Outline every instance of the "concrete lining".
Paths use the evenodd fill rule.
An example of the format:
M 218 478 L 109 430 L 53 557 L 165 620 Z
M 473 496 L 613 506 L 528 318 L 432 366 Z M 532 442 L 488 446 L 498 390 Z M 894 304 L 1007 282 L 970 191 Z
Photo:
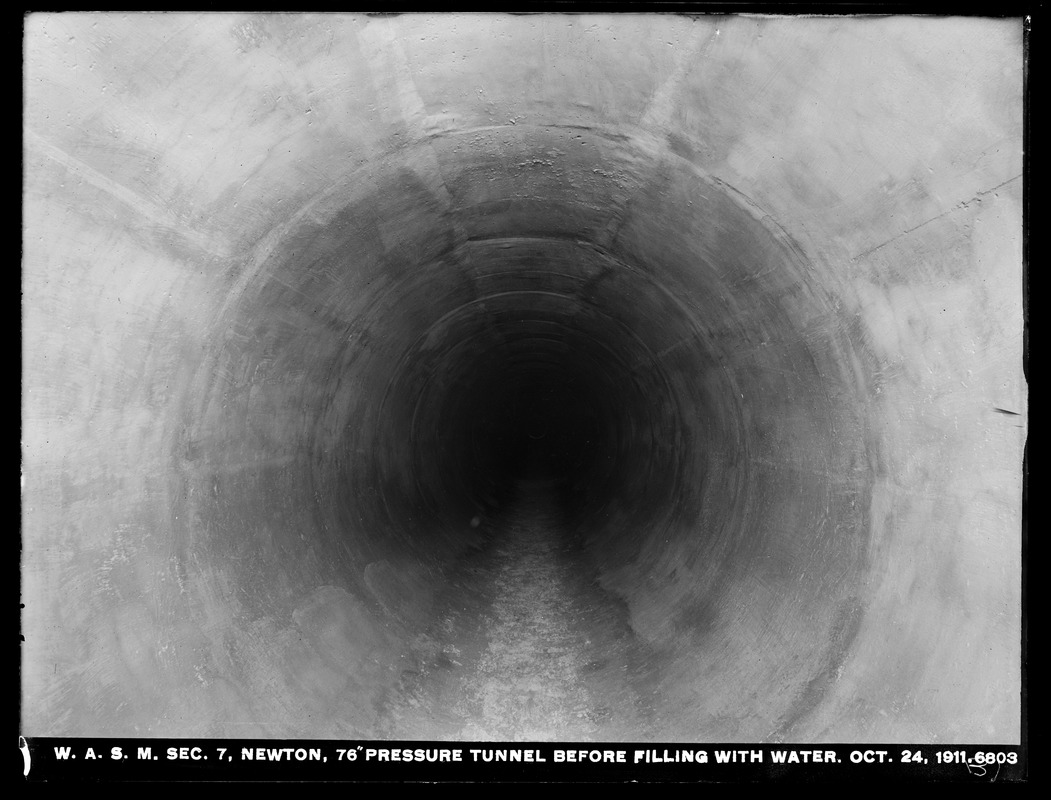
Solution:
M 613 709 L 554 736 L 671 741 L 1019 742 L 1021 461 L 1027 432 L 1027 388 L 1022 369 L 1022 29 L 1020 19 L 567 15 L 73 14 L 26 17 L 23 269 L 23 595 L 22 732 L 35 735 L 436 738 L 454 731 L 391 714 L 408 675 L 449 656 L 438 626 L 441 608 L 489 614 L 471 578 L 501 546 L 500 516 L 526 452 L 557 488 L 567 572 L 588 598 L 575 618 L 593 651 L 573 666 Z M 434 708 L 478 722 L 435 695 Z

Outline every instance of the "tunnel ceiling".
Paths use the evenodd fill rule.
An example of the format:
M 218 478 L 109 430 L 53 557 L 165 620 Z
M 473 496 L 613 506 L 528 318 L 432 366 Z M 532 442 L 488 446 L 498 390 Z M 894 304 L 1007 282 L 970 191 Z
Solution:
M 523 480 L 549 479 L 557 494 L 559 545 L 581 598 L 575 619 L 593 651 L 582 687 L 617 698 L 586 727 L 555 728 L 563 738 L 747 741 L 1018 741 L 1021 462 L 1026 430 L 1021 287 L 1022 26 L 1018 20 L 559 14 L 249 15 L 34 14 L 26 18 L 23 312 L 23 729 L 41 735 L 211 735 L 501 738 L 510 728 L 440 728 L 391 713 L 409 679 L 451 655 L 443 608 L 470 620 L 494 613 L 478 582 L 501 545 L 501 516 Z

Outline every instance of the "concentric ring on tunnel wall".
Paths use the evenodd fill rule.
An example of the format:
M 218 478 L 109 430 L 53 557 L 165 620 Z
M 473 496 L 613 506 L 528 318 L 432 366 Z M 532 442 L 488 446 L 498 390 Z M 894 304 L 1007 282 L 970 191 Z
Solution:
M 821 699 L 857 631 L 858 585 L 866 535 L 858 509 L 866 506 L 864 485 L 838 486 L 831 462 L 856 458 L 862 441 L 855 409 L 832 411 L 826 395 L 857 393 L 831 360 L 843 343 L 806 339 L 793 330 L 792 305 L 805 292 L 809 325 L 833 314 L 814 310 L 820 290 L 805 283 L 809 268 L 795 249 L 780 245 L 756 209 L 679 157 L 619 143 L 609 145 L 623 172 L 591 195 L 578 188 L 562 200 L 561 229 L 551 234 L 523 223 L 510 202 L 507 223 L 496 225 L 468 201 L 501 161 L 475 161 L 463 174 L 438 160 L 450 197 L 445 206 L 432 190 L 434 178 L 405 167 L 340 181 L 353 192 L 371 187 L 363 201 L 342 204 L 330 193 L 322 202 L 334 212 L 312 218 L 269 246 L 266 265 L 230 308 L 229 350 L 202 382 L 216 387 L 228 421 L 202 425 L 233 431 L 265 452 L 262 470 L 241 470 L 242 489 L 226 491 L 240 508 L 242 492 L 259 492 L 259 517 L 244 545 L 269 554 L 255 559 L 234 548 L 224 563 L 222 545 L 202 543 L 248 621 L 311 596 L 318 586 L 339 586 L 376 615 L 373 625 L 418 628 L 427 621 L 423 610 L 473 538 L 465 535 L 470 486 L 455 497 L 443 481 L 462 478 L 469 470 L 437 456 L 445 429 L 418 420 L 423 375 L 442 375 L 443 386 L 422 406 L 442 411 L 477 368 L 489 347 L 503 353 L 497 326 L 509 314 L 551 324 L 567 338 L 594 342 L 605 386 L 632 381 L 636 420 L 612 428 L 620 468 L 583 492 L 598 501 L 582 511 L 583 558 L 604 589 L 626 603 L 633 631 L 648 644 L 648 659 L 673 677 L 649 675 L 663 703 L 717 716 L 726 708 L 762 710 L 763 726 L 789 726 Z M 804 453 L 778 433 L 786 419 L 743 414 L 742 372 L 764 375 L 764 349 L 777 340 L 804 344 L 778 347 L 777 379 L 761 378 L 758 390 L 785 393 L 784 415 L 807 419 Z M 783 651 L 764 646 L 780 682 L 761 674 L 746 682 L 730 664 L 757 661 L 757 643 L 774 624 L 785 632 Z M 219 491 L 195 493 L 215 505 L 193 517 L 220 543 L 246 516 L 223 509 Z M 652 210 L 625 209 L 608 221 L 590 211 L 615 207 L 613 190 L 634 183 Z M 321 409 L 322 419 L 305 416 L 289 442 L 264 427 L 283 426 L 294 409 Z M 556 150 L 552 139 L 578 135 L 572 130 L 534 132 L 537 154 Z M 791 392 L 808 385 L 824 387 L 817 401 L 807 390 L 804 407 L 791 410 Z M 671 259 L 652 252 L 652 230 L 677 246 Z M 416 428 L 438 434 L 428 449 L 413 446 Z M 753 276 L 773 272 L 783 277 L 759 292 Z M 387 160 L 420 164 L 422 156 L 402 153 Z M 572 186 L 585 180 L 569 169 L 558 179 Z M 795 462 L 817 463 L 819 477 L 808 476 Z M 721 683 L 703 676 L 714 669 L 734 675 Z M 800 570 L 813 574 L 805 585 L 785 578 Z M 211 467 L 203 481 L 217 483 L 223 469 Z M 369 231 L 380 225 L 400 233 L 397 238 Z M 569 355 L 562 369 L 568 374 L 581 371 Z M 757 318 L 746 339 L 735 328 Z M 642 441 L 614 435 L 629 428 Z M 318 564 L 341 565 L 335 576 Z M 299 550 L 307 529 L 312 548 Z M 442 150 L 430 142 L 416 150 Z

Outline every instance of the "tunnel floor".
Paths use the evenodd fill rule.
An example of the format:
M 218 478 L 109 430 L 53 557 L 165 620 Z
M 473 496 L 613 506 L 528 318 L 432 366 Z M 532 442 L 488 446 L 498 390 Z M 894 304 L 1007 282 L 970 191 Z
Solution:
M 646 653 L 631 631 L 623 602 L 602 589 L 574 553 L 553 480 L 532 477 L 518 480 L 510 501 L 490 519 L 481 523 L 487 542 L 457 570 L 435 616 L 440 622 L 415 642 L 396 688 L 382 701 L 378 734 L 385 738 L 493 741 L 601 741 L 638 740 L 650 726 L 644 688 L 655 677 L 645 669 Z

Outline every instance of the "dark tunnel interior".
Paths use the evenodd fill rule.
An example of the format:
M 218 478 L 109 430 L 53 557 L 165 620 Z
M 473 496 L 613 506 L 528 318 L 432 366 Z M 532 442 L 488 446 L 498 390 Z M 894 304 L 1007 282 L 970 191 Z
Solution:
M 1014 741 L 1018 736 L 1020 474 L 1026 390 L 1021 368 L 1021 65 L 1016 20 L 818 19 L 662 15 L 42 15 L 27 20 L 23 302 L 23 729 L 47 735 L 331 737 L 540 741 Z

